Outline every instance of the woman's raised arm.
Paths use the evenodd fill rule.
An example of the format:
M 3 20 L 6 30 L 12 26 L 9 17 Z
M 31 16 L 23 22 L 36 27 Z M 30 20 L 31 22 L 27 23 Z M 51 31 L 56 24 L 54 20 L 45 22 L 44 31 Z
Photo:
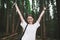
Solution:
M 20 10 L 19 9 L 17 5 L 17 3 L 15 3 L 16 10 L 18 13 L 21 20 L 21 22 L 25 21 L 22 15 Z
M 39 17 L 37 21 L 40 22 L 43 15 L 44 15 L 46 8 L 45 6 Z

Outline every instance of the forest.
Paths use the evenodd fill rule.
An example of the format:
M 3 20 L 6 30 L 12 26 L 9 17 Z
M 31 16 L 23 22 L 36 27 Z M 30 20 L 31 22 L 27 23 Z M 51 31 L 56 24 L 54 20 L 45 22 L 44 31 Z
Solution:
M 42 25 L 38 28 L 36 35 L 36 39 L 39 40 L 60 40 L 56 38 L 58 37 L 57 33 L 58 34 L 57 32 L 59 31 L 56 30 L 58 25 L 57 20 L 58 19 L 57 16 L 57 9 L 56 0 L 0 0 L 0 39 L 3 40 L 17 40 L 18 34 L 21 34 L 22 32 L 22 27 L 20 27 L 20 19 L 18 13 L 17 15 L 16 8 L 12 5 L 16 2 L 21 12 L 25 19 L 26 19 L 26 15 L 28 14 L 32 14 L 34 16 L 35 20 L 36 21 L 42 11 L 44 6 L 48 8 L 47 9 L 42 19 L 40 24 Z

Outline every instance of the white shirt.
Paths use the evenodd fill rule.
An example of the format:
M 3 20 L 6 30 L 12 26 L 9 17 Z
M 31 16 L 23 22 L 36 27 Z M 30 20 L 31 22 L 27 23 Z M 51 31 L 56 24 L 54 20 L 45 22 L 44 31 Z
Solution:
M 37 21 L 36 23 L 32 24 L 28 24 L 27 28 L 22 38 L 22 40 L 35 40 L 36 36 L 36 33 L 37 29 L 40 25 L 41 24 Z M 27 24 L 24 20 L 22 23 L 21 21 L 21 24 L 20 24 L 24 30 Z

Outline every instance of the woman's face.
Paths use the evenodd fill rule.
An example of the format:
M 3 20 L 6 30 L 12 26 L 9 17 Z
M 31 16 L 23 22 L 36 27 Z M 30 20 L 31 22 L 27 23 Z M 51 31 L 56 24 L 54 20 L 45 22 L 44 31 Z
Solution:
M 32 16 L 28 16 L 27 18 L 27 22 L 30 24 L 34 24 L 33 23 L 34 18 Z

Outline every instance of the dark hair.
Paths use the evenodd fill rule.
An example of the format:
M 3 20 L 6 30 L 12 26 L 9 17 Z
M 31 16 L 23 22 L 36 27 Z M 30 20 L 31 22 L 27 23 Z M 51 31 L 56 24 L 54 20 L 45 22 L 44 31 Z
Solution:
M 27 20 L 28 16 L 30 16 L 34 19 L 34 17 L 35 16 L 31 14 L 27 14 L 26 17 L 26 21 L 28 24 Z M 34 20 L 33 24 L 35 21 L 36 20 Z
M 30 16 L 34 18 L 34 15 L 30 14 L 28 14 L 26 18 L 29 16 Z

